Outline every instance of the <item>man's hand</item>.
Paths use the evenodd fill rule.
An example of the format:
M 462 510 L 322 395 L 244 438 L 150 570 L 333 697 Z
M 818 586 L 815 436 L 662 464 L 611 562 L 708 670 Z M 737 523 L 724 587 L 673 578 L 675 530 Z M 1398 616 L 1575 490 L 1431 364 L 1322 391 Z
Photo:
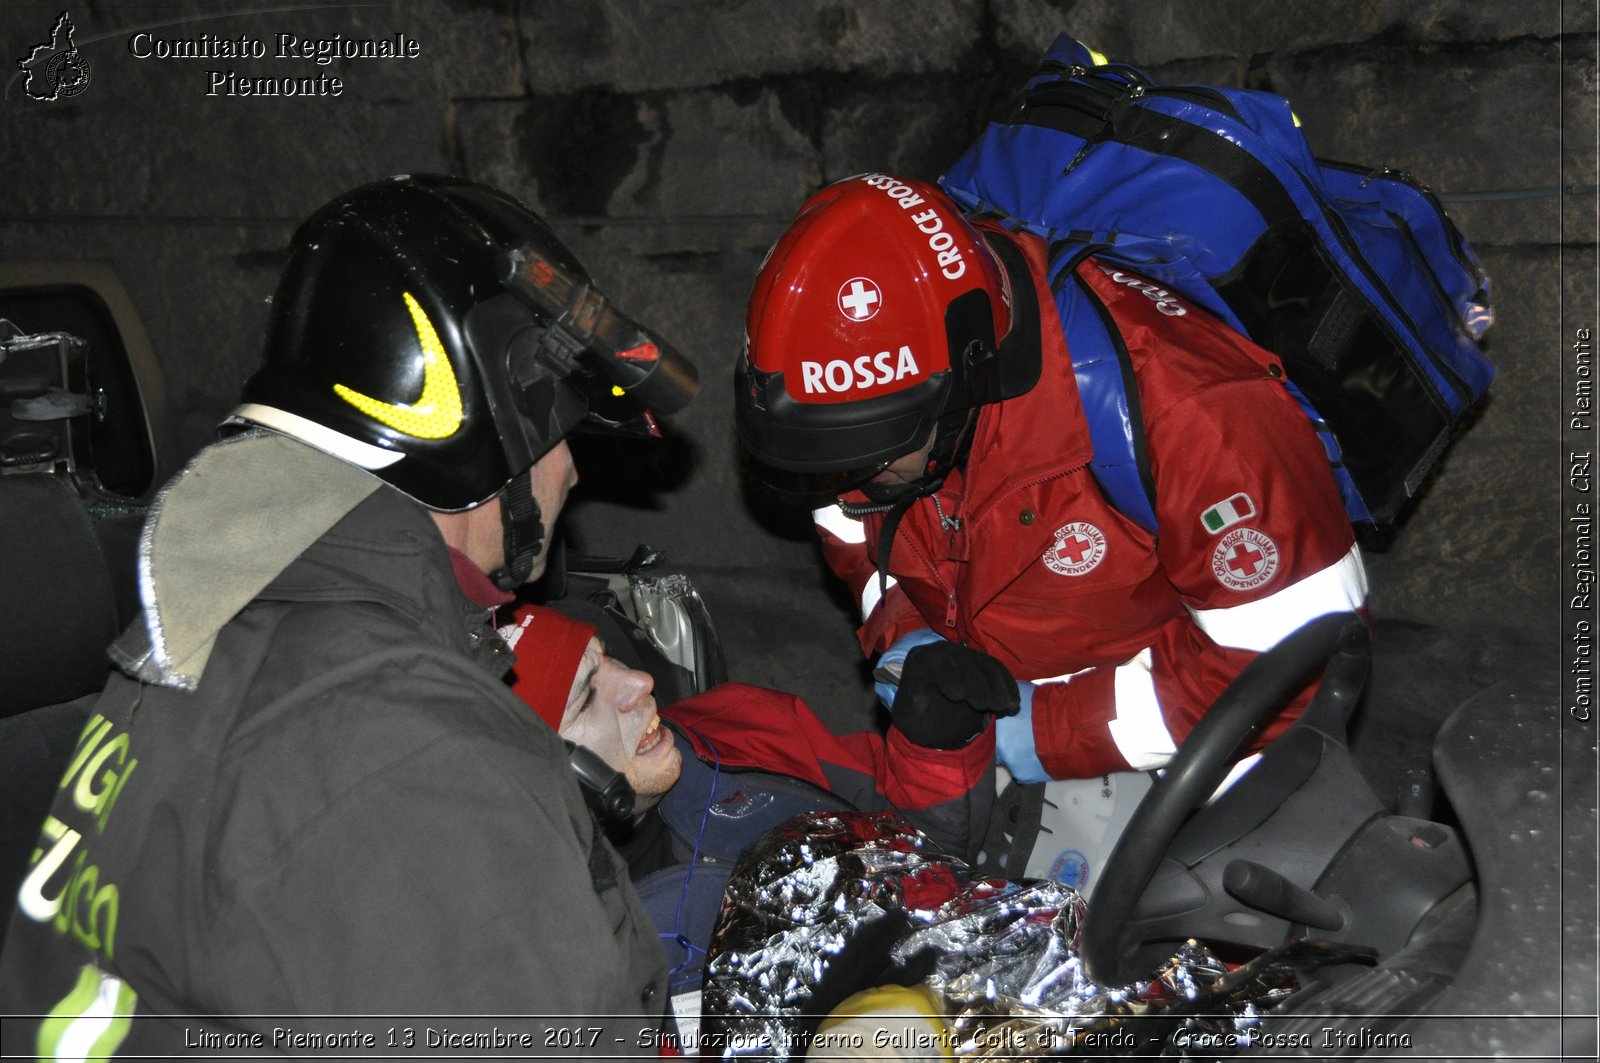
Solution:
M 913 743 L 928 748 L 949 750 L 963 747 L 983 732 L 989 715 L 1010 716 L 1019 711 L 1019 685 L 1000 662 L 983 652 L 955 643 L 942 641 L 913 648 L 906 658 L 898 686 L 893 723 Z

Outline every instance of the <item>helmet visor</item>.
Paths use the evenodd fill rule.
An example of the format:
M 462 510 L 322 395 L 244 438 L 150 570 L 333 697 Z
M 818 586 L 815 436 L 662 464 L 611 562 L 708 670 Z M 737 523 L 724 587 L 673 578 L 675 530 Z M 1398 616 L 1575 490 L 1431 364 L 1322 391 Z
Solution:
M 505 255 L 503 284 L 551 320 L 539 351 L 544 361 L 565 368 L 569 375 L 578 376 L 580 354 L 600 370 L 600 378 L 573 381 L 601 405 L 592 407 L 605 423 L 623 423 L 616 404 L 605 400 L 630 398 L 637 409 L 669 415 L 685 407 L 699 389 L 695 366 L 662 339 L 617 310 L 598 289 L 584 279 L 569 275 L 559 264 L 531 244 L 524 244 Z
M 587 415 L 572 430 L 600 433 L 659 438 L 662 433 L 653 409 L 640 404 L 636 396 L 614 380 L 595 359 L 587 356 L 579 357 L 573 372 L 565 378 L 564 384 L 574 390 L 582 397 L 587 408 Z
M 744 456 L 745 468 L 749 475 L 762 484 L 786 495 L 829 500 L 862 487 L 889 467 L 890 461 L 883 461 L 869 466 L 827 471 L 796 471 L 771 465 L 746 452 Z

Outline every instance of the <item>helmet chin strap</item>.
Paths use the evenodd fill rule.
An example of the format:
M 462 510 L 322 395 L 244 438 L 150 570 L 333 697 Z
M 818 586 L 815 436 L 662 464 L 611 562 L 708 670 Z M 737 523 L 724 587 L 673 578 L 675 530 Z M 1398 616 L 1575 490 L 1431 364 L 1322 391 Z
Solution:
M 913 500 L 933 494 L 941 487 L 951 470 L 963 464 L 970 450 L 972 431 L 976 419 L 974 407 L 947 413 L 936 422 L 934 442 L 928 453 L 921 475 L 915 480 L 890 483 L 868 482 L 859 488 L 872 502 L 883 504 Z
M 489 577 L 502 591 L 513 591 L 527 581 L 535 561 L 543 547 L 543 527 L 540 509 L 532 493 L 530 477 L 525 473 L 514 478 L 501 495 L 501 517 L 505 565 L 490 573 Z
M 915 480 L 889 484 L 869 482 L 860 488 L 874 503 L 899 505 L 937 492 L 951 471 L 965 464 L 970 451 L 979 409 L 988 402 L 1003 401 L 1004 389 L 1000 387 L 995 395 L 972 406 L 944 413 L 937 421 L 932 445 L 920 476 Z M 1021 394 L 1032 388 L 1037 381 L 1040 346 L 1038 305 L 1033 293 L 1031 278 L 1014 247 L 1006 240 L 994 246 L 1005 248 L 996 258 L 1008 275 L 1018 278 L 1012 285 L 1013 290 L 1021 293 L 1013 307 L 1013 324 L 1007 335 L 999 340 L 997 351 L 989 351 L 976 341 L 968 345 L 958 359 L 971 365 L 998 357 L 1001 366 L 1016 365 L 1021 367 L 1026 386 L 1019 384 L 1014 394 Z
M 879 533 L 876 567 L 881 594 L 887 594 L 890 557 L 898 524 L 911 505 L 920 498 L 935 495 L 952 469 L 964 463 L 970 450 L 977 410 L 969 408 L 948 413 L 937 422 L 934 441 L 924 465 L 923 475 L 916 480 L 890 484 L 869 483 L 860 488 L 872 502 L 890 506 Z M 959 521 L 952 520 L 951 527 L 959 527 Z M 941 524 L 946 519 L 940 511 Z

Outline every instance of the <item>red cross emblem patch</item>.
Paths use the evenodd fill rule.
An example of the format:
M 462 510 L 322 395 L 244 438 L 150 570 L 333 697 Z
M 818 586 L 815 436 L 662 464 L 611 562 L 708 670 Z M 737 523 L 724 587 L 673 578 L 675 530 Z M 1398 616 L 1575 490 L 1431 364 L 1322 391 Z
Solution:
M 1279 567 L 1280 553 L 1275 543 L 1269 536 L 1252 528 L 1239 528 L 1220 539 L 1213 550 L 1212 572 L 1223 586 L 1236 591 L 1247 591 L 1263 585 L 1273 579 Z
M 1106 537 L 1100 529 L 1086 522 L 1072 522 L 1061 527 L 1054 533 L 1053 542 L 1044 552 L 1041 559 L 1051 571 L 1064 576 L 1082 576 L 1099 565 L 1106 553 Z

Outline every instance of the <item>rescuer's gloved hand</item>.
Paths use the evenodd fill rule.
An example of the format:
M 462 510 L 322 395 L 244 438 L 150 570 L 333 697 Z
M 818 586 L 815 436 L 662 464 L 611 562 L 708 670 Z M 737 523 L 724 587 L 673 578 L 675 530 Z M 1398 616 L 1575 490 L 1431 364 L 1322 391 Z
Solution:
M 963 747 L 982 732 L 990 715 L 1005 717 L 1017 713 L 1020 703 L 1017 683 L 997 659 L 962 644 L 943 641 L 916 647 L 907 655 L 898 687 L 893 723 L 912 743 L 928 748 L 949 750 Z
M 930 628 L 919 628 L 902 635 L 879 656 L 874 669 L 874 689 L 885 710 L 893 711 L 898 688 L 898 682 L 907 656 L 915 647 L 946 641 Z

